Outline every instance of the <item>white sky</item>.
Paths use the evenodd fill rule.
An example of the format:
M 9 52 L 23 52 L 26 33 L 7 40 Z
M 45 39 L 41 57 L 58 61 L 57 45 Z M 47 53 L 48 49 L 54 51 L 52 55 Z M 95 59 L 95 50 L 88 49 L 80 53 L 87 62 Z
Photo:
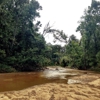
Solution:
M 40 16 L 41 14 L 40 20 L 42 24 L 42 28 L 43 27 L 47 24 L 47 22 L 51 21 L 50 22 L 52 26 L 53 24 L 54 28 L 61 30 L 62 30 L 69 36 L 73 34 L 79 39 L 80 39 L 80 33 L 77 33 L 75 32 L 78 25 L 78 21 L 79 21 L 81 16 L 84 14 L 84 10 L 89 6 L 91 5 L 91 1 L 93 0 L 36 0 L 39 2 L 43 9 L 44 10 L 40 11 Z M 46 39 L 47 42 L 51 42 L 52 44 L 52 36 L 47 36 Z

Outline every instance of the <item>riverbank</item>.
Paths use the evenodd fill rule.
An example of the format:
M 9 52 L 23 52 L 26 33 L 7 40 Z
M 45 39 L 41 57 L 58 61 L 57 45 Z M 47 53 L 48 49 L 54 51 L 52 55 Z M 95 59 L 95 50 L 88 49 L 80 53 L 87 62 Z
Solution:
M 18 91 L 14 91 L 8 92 L 0 93 L 0 100 L 100 100 L 100 74 L 91 74 L 93 73 L 87 74 L 86 72 L 86 74 L 78 76 L 78 77 L 76 76 L 71 79 L 76 80 L 81 80 L 81 83 L 75 84 L 71 84 L 55 83 L 48 83 L 41 85 L 33 86 L 33 87 Z M 85 82 L 82 82 L 83 81 Z

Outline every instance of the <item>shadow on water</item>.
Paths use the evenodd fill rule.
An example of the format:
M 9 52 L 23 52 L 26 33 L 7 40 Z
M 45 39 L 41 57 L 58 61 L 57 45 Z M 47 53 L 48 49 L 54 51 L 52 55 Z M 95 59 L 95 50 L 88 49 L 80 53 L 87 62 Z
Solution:
M 83 74 L 84 74 L 84 72 L 76 71 L 77 70 L 65 69 L 61 69 L 57 70 L 53 69 L 50 69 L 46 70 L 42 72 L 32 72 L 18 73 L 14 73 L 0 74 L 0 92 L 8 91 L 19 90 L 27 88 L 32 86 L 37 85 L 48 83 L 54 83 L 52 82 L 59 83 L 63 83 L 67 84 L 69 80 L 72 82 L 70 79 L 72 77 L 78 75 L 76 76 Z

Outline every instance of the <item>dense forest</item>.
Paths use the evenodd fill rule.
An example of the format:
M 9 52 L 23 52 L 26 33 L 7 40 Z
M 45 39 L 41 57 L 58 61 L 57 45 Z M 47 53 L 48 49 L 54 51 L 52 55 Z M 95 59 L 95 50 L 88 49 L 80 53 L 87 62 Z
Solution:
M 46 66 L 59 65 L 64 67 L 67 66 L 73 68 L 83 69 L 87 69 L 100 70 L 100 2 L 98 1 L 92 0 L 91 6 L 90 6 L 84 11 L 84 15 L 81 17 L 79 25 L 76 30 L 80 32 L 82 37 L 79 41 L 73 34 L 69 37 L 66 36 L 64 32 L 57 29 L 52 29 L 52 27 L 50 27 L 49 23 L 45 26 L 44 31 L 40 33 L 39 30 L 41 27 L 41 22 L 36 20 L 36 18 L 40 17 L 39 10 L 43 10 L 38 1 L 34 0 L 0 0 L 0 72 L 4 72 L 25 71 L 32 71 L 41 69 Z M 55 41 L 58 40 L 66 43 L 66 45 L 62 47 L 63 46 L 57 45 L 53 45 L 49 43 L 47 44 L 44 37 L 45 34 L 53 34 Z

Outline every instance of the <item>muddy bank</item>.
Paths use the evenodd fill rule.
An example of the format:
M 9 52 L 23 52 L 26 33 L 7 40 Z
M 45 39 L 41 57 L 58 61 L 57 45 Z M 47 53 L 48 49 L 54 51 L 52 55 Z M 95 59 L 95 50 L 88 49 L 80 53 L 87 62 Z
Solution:
M 88 74 L 84 75 L 81 75 L 77 77 L 78 76 L 76 76 L 71 79 L 76 80 L 81 80 L 82 83 L 75 84 L 71 84 L 55 83 L 49 83 L 41 85 L 39 85 L 26 89 L 20 91 L 16 91 L 0 93 L 0 100 L 100 100 L 100 74 Z M 82 82 L 83 80 L 87 80 L 83 82 Z

